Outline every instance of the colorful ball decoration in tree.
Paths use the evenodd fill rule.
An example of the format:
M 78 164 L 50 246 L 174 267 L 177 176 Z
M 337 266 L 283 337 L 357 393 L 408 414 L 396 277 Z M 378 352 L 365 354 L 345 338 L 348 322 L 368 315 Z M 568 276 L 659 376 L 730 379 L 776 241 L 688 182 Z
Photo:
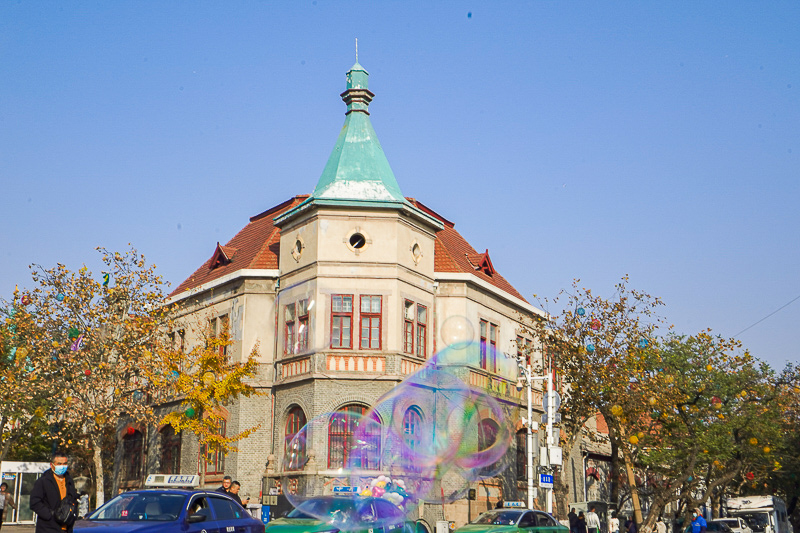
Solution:
M 585 315 L 585 311 L 584 308 L 580 307 L 577 310 L 578 317 L 579 316 L 583 316 Z
M 711 401 L 712 405 L 715 409 L 720 409 L 722 405 L 722 401 L 719 397 L 715 396 L 714 396 Z
M 771 452 L 771 448 L 769 446 L 765 446 L 763 449 L 763 451 L 765 454 L 769 454 Z
M 65 298 L 65 295 L 62 293 L 60 293 L 56 295 L 56 300 L 59 302 L 63 302 Z
M 179 377 L 179 372 L 175 370 L 173 370 L 170 374 L 171 379 L 173 380 L 177 380 Z
M 135 434 L 136 430 L 132 427 L 129 426 L 126 431 L 127 435 L 131 436 Z
M 614 416 L 618 417 L 622 415 L 624 411 L 622 407 L 619 405 L 615 405 L 611 407 L 611 412 Z
M 21 296 L 21 304 L 24 306 L 30 305 L 32 302 L 32 300 L 29 295 L 25 294 Z
M 639 441 L 637 435 L 631 435 L 629 439 L 629 442 L 634 445 L 636 445 Z
M 587 352 L 592 353 L 595 351 L 595 346 L 592 344 L 587 344 L 586 347 Z
M 640 432 L 637 433 L 637 435 L 638 439 L 642 439 L 644 437 L 644 433 L 640 431 Z
M 205 372 L 202 379 L 203 383 L 208 387 L 209 387 L 214 384 L 215 380 L 216 382 L 216 377 L 214 373 L 209 371 L 210 372 Z
M 70 327 L 68 330 L 68 338 L 70 339 L 74 339 L 78 338 L 80 334 L 80 330 L 78 328 L 74 327 Z
M 754 478 L 755 477 L 753 472 L 751 471 L 752 472 L 748 472 L 745 477 L 749 480 L 752 481 Z
M 89 369 L 85 369 L 84 372 L 85 376 L 87 376 L 87 377 L 91 375 L 91 370 Z
M 639 348 L 645 348 L 648 346 L 649 342 L 648 340 L 643 338 L 638 343 Z
M 593 319 L 590 326 L 592 330 L 598 330 L 601 326 L 601 322 L 597 319 Z
M 757 438 L 753 437 L 751 437 L 749 441 L 750 444 L 754 446 L 758 444 L 758 442 Z
M 657 402 L 656 398 L 654 396 L 650 396 L 652 397 L 649 397 L 648 402 L 651 406 L 655 405 Z
M 190 407 L 185 410 L 185 416 L 189 418 L 190 418 L 194 417 L 196 413 L 194 408 Z
M 708 372 L 714 371 L 713 370 L 713 366 L 710 364 L 709 364 L 705 367 Z

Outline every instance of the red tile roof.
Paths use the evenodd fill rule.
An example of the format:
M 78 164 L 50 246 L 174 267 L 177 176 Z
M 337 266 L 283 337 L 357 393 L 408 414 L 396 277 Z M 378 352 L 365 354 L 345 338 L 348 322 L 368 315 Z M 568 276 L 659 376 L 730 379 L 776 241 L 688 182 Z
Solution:
M 248 224 L 224 246 L 219 247 L 231 261 L 226 264 L 222 264 L 212 269 L 212 263 L 218 255 L 216 247 L 213 255 L 188 278 L 179 285 L 169 296 L 173 296 L 242 269 L 278 269 L 278 262 L 280 231 L 273 224 L 273 218 L 285 211 L 294 207 L 307 198 L 309 195 L 300 195 L 284 202 L 258 215 L 251 217 Z
M 493 275 L 488 275 L 484 270 L 476 269 L 470 261 L 470 257 L 476 261 L 475 265 L 480 266 L 485 259 L 491 264 L 488 260 L 488 250 L 480 255 L 454 228 L 454 223 L 445 219 L 416 199 L 408 198 L 411 203 L 425 212 L 441 221 L 445 227 L 437 233 L 434 262 L 436 272 L 455 272 L 470 273 L 496 287 L 526 302 L 525 298 L 504 278 L 495 271 Z
M 274 218 L 307 199 L 309 195 L 299 195 L 260 214 L 250 218 L 250 222 L 228 244 L 219 247 L 231 261 L 211 269 L 212 262 L 217 256 L 217 249 L 208 260 L 172 292 L 171 297 L 242 269 L 277 269 L 279 264 L 280 230 L 272 224 Z M 444 229 L 437 232 L 435 244 L 434 261 L 435 272 L 469 273 L 519 299 L 526 301 L 518 291 L 493 268 L 487 252 L 479 253 L 454 229 L 454 224 L 415 199 L 408 198 L 409 203 L 443 223 Z M 487 273 L 483 265 L 488 265 L 491 275 Z

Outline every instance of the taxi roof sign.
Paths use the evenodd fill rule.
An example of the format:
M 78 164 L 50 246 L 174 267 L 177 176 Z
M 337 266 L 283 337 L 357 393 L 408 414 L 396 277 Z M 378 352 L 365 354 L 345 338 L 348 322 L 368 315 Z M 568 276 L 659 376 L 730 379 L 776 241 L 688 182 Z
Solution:
M 174 488 L 187 487 L 198 487 L 200 483 L 200 475 L 184 475 L 162 474 L 151 474 L 146 477 L 145 486 L 148 487 L 170 487 Z
M 504 501 L 503 503 L 503 507 L 506 508 L 524 508 L 527 506 L 521 501 Z

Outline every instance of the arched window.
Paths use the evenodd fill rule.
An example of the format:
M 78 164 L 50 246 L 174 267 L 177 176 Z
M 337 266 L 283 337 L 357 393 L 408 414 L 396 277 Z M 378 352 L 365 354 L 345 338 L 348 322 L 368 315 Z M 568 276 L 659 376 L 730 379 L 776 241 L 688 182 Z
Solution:
M 176 433 L 172 425 L 166 425 L 160 432 L 161 439 L 160 454 L 161 452 L 160 467 L 160 473 L 167 474 L 180 474 L 181 442 L 181 432 Z
M 527 429 L 522 429 L 516 433 L 516 460 L 517 480 L 527 480 Z
M 380 421 L 374 413 L 368 420 L 363 418 L 368 408 L 358 405 L 348 405 L 341 408 L 332 415 L 329 423 L 328 468 L 357 468 L 375 470 L 380 469 L 381 437 L 381 430 Z
M 411 407 L 406 410 L 403 420 L 403 435 L 406 453 L 404 453 L 403 464 L 404 469 L 413 472 L 418 472 L 421 470 L 419 465 L 415 463 L 414 459 L 421 450 L 422 442 L 422 434 L 423 430 L 422 425 L 423 421 L 421 413 L 417 407 Z
M 493 420 L 487 418 L 480 421 L 478 428 L 478 450 L 481 451 L 485 450 L 492 446 L 496 442 L 499 430 L 499 425 Z M 495 469 L 495 465 L 488 465 L 478 469 L 481 476 L 491 476 Z
M 298 433 L 307 423 L 305 414 L 300 406 L 293 406 L 288 414 L 286 423 L 285 440 L 285 452 L 286 456 L 285 463 L 286 470 L 300 470 L 307 463 L 306 442 L 303 437 L 294 440 Z
M 122 466 L 123 479 L 127 481 L 132 481 L 137 480 L 141 477 L 143 433 L 137 430 L 123 436 L 123 442 L 124 458 Z

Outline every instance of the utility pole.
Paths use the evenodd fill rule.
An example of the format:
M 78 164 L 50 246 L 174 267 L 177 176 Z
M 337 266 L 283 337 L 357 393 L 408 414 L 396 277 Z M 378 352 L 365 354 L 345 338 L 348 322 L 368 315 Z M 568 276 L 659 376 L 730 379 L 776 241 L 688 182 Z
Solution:
M 557 445 L 553 432 L 553 424 L 557 408 L 554 387 L 554 374 L 551 369 L 545 376 L 532 376 L 531 365 L 524 360 L 522 355 L 518 355 L 516 359 L 518 364 L 519 376 L 516 387 L 520 392 L 525 386 L 527 395 L 526 441 L 527 455 L 527 502 L 529 510 L 533 508 L 534 492 L 534 469 L 533 458 L 534 454 L 532 434 L 535 423 L 538 430 L 538 423 L 532 421 L 532 390 L 534 381 L 546 381 L 547 406 L 546 417 L 545 464 L 546 469 L 551 473 L 551 452 Z M 547 489 L 547 512 L 552 514 L 553 504 L 553 489 L 551 485 Z

